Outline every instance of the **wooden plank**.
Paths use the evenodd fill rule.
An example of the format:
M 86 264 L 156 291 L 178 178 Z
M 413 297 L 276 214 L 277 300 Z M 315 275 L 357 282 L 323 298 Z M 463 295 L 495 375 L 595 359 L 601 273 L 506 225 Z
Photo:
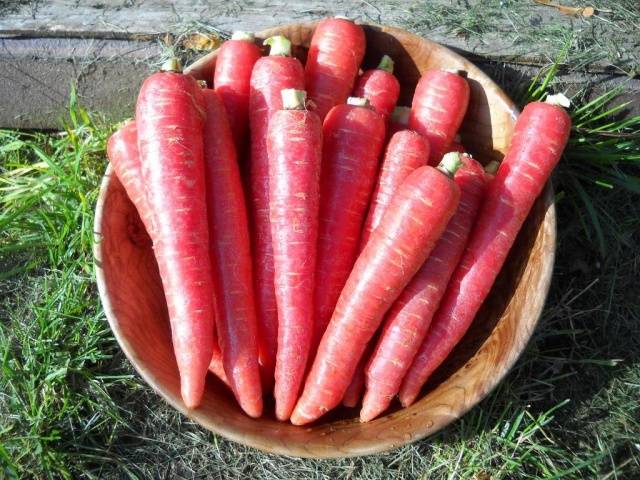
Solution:
M 238 29 L 257 31 L 279 24 L 310 20 L 332 15 L 345 15 L 358 20 L 397 26 L 428 36 L 438 42 L 491 59 L 529 62 L 548 61 L 557 51 L 565 36 L 574 35 L 578 49 L 591 49 L 592 62 L 602 68 L 615 64 L 632 67 L 640 62 L 640 35 L 630 35 L 639 26 L 640 6 L 624 7 L 633 3 L 623 0 L 606 2 L 608 8 L 589 18 L 574 17 L 561 14 L 555 9 L 527 1 L 472 0 L 456 1 L 449 0 L 413 1 L 392 0 L 378 1 L 313 0 L 305 1 L 270 0 L 266 1 L 186 0 L 171 2 L 165 0 L 125 1 L 83 0 L 52 0 L 45 2 L 22 2 L 12 7 L 0 8 L 0 36 L 40 33 L 65 32 L 78 36 L 102 34 L 150 34 L 170 31 L 175 32 L 198 28 L 228 31 Z M 584 1 L 562 0 L 563 4 L 583 5 Z
M 174 2 L 147 0 L 143 2 L 52 0 L 31 9 L 31 3 L 0 7 L 0 66 L 0 127 L 23 128 L 59 128 L 67 108 L 70 86 L 76 83 L 82 104 L 114 121 L 132 116 L 134 101 L 142 79 L 151 72 L 161 53 L 160 39 L 167 30 L 173 32 L 175 38 L 186 32 L 224 32 L 236 29 L 258 30 L 280 23 L 309 20 L 330 15 L 345 14 L 363 21 L 397 25 L 429 37 L 455 49 L 478 64 L 510 91 L 517 82 L 526 81 L 557 52 L 544 40 L 531 44 L 500 38 L 506 27 L 495 24 L 480 35 L 451 35 L 444 26 L 434 27 L 433 23 L 443 17 L 442 9 L 454 3 L 449 1 L 419 2 L 386 1 L 382 2 L 316 1 L 279 1 L 230 2 L 215 0 L 204 3 L 193 0 Z M 614 71 L 605 63 L 591 62 L 578 72 L 565 75 L 564 79 L 575 88 L 590 83 L 607 85 L 622 81 L 624 70 L 618 65 Z M 583 23 L 592 20 L 573 19 L 556 13 L 551 9 L 524 2 L 516 2 L 507 15 L 522 15 L 532 11 L 545 21 L 552 21 L 573 31 L 583 27 Z M 474 16 L 462 17 L 463 13 L 457 6 L 453 16 L 471 29 Z M 637 110 L 638 81 L 631 81 L 629 95 L 635 95 Z M 637 54 L 637 49 L 631 48 L 626 60 Z M 640 36 L 630 36 L 630 42 L 640 42 Z M 478 2 L 470 1 L 470 8 L 477 8 Z

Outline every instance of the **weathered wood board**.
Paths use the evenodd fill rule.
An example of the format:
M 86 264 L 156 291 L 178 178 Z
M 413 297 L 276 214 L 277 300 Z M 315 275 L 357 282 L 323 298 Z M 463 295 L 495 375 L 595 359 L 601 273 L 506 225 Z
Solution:
M 0 111 L 0 127 L 27 128 L 58 128 L 66 110 L 71 85 L 76 84 L 83 104 L 113 120 L 131 116 L 134 99 L 142 79 L 152 71 L 163 48 L 159 40 L 164 32 L 173 32 L 175 37 L 187 32 L 226 33 L 236 29 L 255 31 L 279 24 L 311 20 L 332 15 L 346 15 L 360 21 L 393 25 L 418 33 L 455 49 L 478 64 L 504 86 L 535 74 L 540 65 L 548 64 L 558 52 L 567 35 L 577 39 L 570 52 L 575 70 L 566 73 L 566 81 L 576 87 L 590 83 L 623 81 L 629 72 L 640 70 L 640 35 L 633 27 L 640 16 L 640 7 L 630 13 L 609 9 L 589 18 L 568 16 L 530 1 L 469 0 L 416 2 L 396 0 L 376 1 L 220 1 L 184 0 L 173 2 L 165 0 L 116 0 L 98 1 L 54 0 L 49 2 L 15 1 L 0 3 Z M 629 84 L 631 97 L 640 91 L 638 80 Z M 579 5 L 585 2 L 562 2 Z M 619 0 L 625 5 L 633 2 Z

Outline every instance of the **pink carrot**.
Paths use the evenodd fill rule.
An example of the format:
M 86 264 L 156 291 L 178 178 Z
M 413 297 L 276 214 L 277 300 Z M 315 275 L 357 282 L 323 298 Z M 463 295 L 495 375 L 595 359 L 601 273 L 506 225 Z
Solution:
M 284 89 L 282 93 L 284 109 L 275 112 L 271 118 L 267 136 L 270 182 L 269 202 L 274 258 L 275 288 L 278 312 L 278 346 L 276 362 L 274 395 L 276 403 L 276 417 L 280 420 L 288 420 L 298 397 L 303 381 L 313 334 L 313 303 L 318 224 L 319 192 L 322 139 L 322 127 L 319 117 L 314 112 L 305 110 L 305 91 Z
M 362 28 L 349 20 L 341 18 L 329 18 L 320 21 L 316 26 L 309 49 L 305 69 L 305 81 L 310 100 L 315 104 L 318 115 L 322 121 L 334 105 L 343 104 L 351 92 L 363 58 L 366 44 L 364 32 Z
M 216 340 L 213 346 L 213 354 L 208 368 L 210 372 L 217 376 L 227 387 L 231 388 L 231 385 L 225 372 L 223 364 L 222 355 L 217 339 Z
M 260 49 L 255 45 L 253 35 L 245 32 L 234 32 L 231 39 L 223 43 L 219 49 L 216 61 L 214 77 L 214 89 L 224 104 L 236 147 L 236 151 L 239 157 L 246 151 L 247 135 L 249 120 L 250 79 L 252 70 L 255 64 L 261 56 Z
M 129 120 L 118 130 L 112 134 L 107 143 L 107 155 L 116 174 L 124 187 L 127 194 L 137 210 L 148 234 L 152 237 L 153 227 L 153 213 L 149 205 L 143 180 L 137 142 L 137 129 L 134 120 Z
M 281 90 L 286 89 L 304 89 L 304 70 L 299 61 L 291 56 L 291 43 L 285 37 L 277 36 L 264 41 L 271 46 L 270 56 L 260 58 L 254 67 L 251 78 L 250 113 L 251 143 L 250 176 L 250 189 L 252 224 L 252 238 L 256 303 L 260 338 L 260 361 L 266 390 L 272 387 L 277 350 L 278 324 L 274 279 L 273 251 L 269 213 L 269 165 L 267 151 L 267 134 L 269 119 L 274 112 L 282 109 Z
M 377 68 L 365 71 L 359 78 L 352 96 L 368 98 L 373 108 L 387 120 L 391 117 L 392 112 L 398 99 L 400 91 L 400 85 L 397 78 L 393 74 L 394 63 L 390 56 L 384 55 Z
M 350 408 L 356 407 L 361 399 L 364 388 L 364 372 L 366 364 L 369 358 L 370 349 L 368 347 L 358 364 L 355 371 L 342 399 L 343 406 Z
M 317 283 L 315 293 L 315 331 L 312 351 L 314 351 L 330 319 L 339 296 L 357 257 L 362 227 L 375 181 L 379 158 L 385 136 L 385 127 L 383 117 L 365 105 L 367 99 L 350 99 L 354 104 L 339 105 L 333 108 L 325 120 L 323 127 L 323 162 L 321 171 L 320 216 L 316 273 Z
M 143 82 L 136 105 L 138 145 L 147 197 L 155 221 L 154 248 L 169 312 L 174 350 L 180 374 L 182 396 L 187 408 L 197 408 L 203 394 L 207 370 L 212 356 L 214 324 L 213 278 L 208 248 L 209 240 L 205 191 L 205 174 L 203 144 L 203 132 L 205 120 L 204 98 L 194 77 L 181 74 L 176 59 L 165 64 L 165 71 L 153 74 Z
M 409 368 L 414 357 L 421 345 L 430 323 L 447 286 L 449 279 L 462 255 L 469 234 L 472 228 L 486 186 L 486 177 L 482 166 L 470 157 L 455 153 L 447 155 L 459 156 L 464 165 L 457 171 L 454 179 L 461 192 L 460 202 L 456 211 L 429 257 L 393 305 L 387 314 L 381 336 L 366 368 L 365 384 L 367 389 L 360 415 L 361 421 L 367 422 L 386 410 L 399 389 L 403 378 Z
M 412 171 L 419 167 L 427 164 L 429 157 L 429 144 L 420 134 L 410 130 L 404 130 L 396 133 L 392 136 L 388 144 L 381 168 L 379 178 L 372 196 L 367 217 L 363 228 L 361 243 L 361 251 L 364 247 L 372 232 L 379 224 L 385 211 L 389 204 L 393 195 L 399 186 Z
M 569 136 L 571 121 L 566 111 L 559 106 L 534 101 L 526 106 L 517 121 L 509 149 L 494 178 L 488 185 L 484 201 L 464 254 L 453 275 L 423 343 L 402 383 L 399 395 L 402 404 L 407 406 L 414 402 L 427 379 L 445 359 L 465 334 L 489 292 L 526 217 L 560 158 Z
M 467 109 L 470 92 L 468 83 L 463 77 L 457 74 L 441 70 L 428 70 L 420 79 L 415 90 L 409 122 L 409 127 L 426 137 L 431 147 L 430 164 L 434 165 L 438 163 L 451 144 L 461 124 Z
M 136 208 L 150 237 L 152 237 L 153 225 L 153 213 L 149 205 L 142 177 L 141 167 L 137 143 L 137 130 L 135 122 L 130 120 L 111 136 L 107 144 L 107 155 L 118 177 L 121 181 L 129 197 Z M 227 383 L 222 366 L 222 358 L 214 328 L 212 364 L 219 364 L 221 369 L 208 369 Z
M 214 91 L 203 89 L 207 119 L 204 130 L 204 148 L 206 172 L 206 186 L 210 241 L 210 254 L 213 266 L 215 294 L 218 307 L 216 322 L 224 369 L 235 396 L 242 409 L 253 418 L 262 415 L 262 394 L 258 362 L 257 325 L 254 297 L 248 222 L 245 201 L 232 133 L 226 115 L 224 105 Z
M 424 262 L 457 207 L 460 191 L 451 178 L 459 164 L 442 163 L 439 169 L 427 166 L 420 167 L 407 177 L 394 196 L 379 226 L 374 232 L 358 259 L 341 294 L 331 321 L 323 337 L 306 382 L 305 387 L 291 417 L 292 424 L 300 425 L 312 422 L 337 405 L 342 399 L 365 348 L 380 324 L 385 313 Z

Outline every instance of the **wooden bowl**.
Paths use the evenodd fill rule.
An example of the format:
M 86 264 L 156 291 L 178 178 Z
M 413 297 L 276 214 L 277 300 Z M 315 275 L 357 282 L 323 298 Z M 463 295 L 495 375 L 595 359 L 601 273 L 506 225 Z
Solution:
M 539 319 L 551 279 L 555 249 L 555 212 L 551 185 L 547 187 L 536 203 L 491 294 L 465 338 L 426 386 L 420 400 L 404 410 L 397 405 L 388 414 L 366 424 L 358 423 L 358 409 L 336 409 L 311 426 L 299 427 L 277 421 L 269 414 L 255 421 L 243 414 L 228 391 L 211 374 L 201 408 L 188 411 L 180 398 L 178 371 L 172 350 L 165 301 L 151 247 L 135 210 L 109 166 L 104 177 L 96 211 L 95 267 L 99 291 L 109 323 L 124 352 L 142 377 L 170 404 L 206 428 L 234 441 L 265 451 L 293 456 L 323 458 L 362 455 L 384 451 L 431 435 L 461 416 L 486 396 L 507 373 L 525 347 Z M 471 87 L 471 102 L 461 134 L 466 147 L 482 161 L 501 157 L 507 148 L 517 114 L 515 106 L 499 87 L 470 62 L 440 45 L 398 29 L 364 24 L 367 38 L 367 54 L 364 67 L 375 65 L 383 53 L 390 54 L 396 62 L 396 71 L 402 85 L 401 104 L 409 105 L 414 87 L 421 73 L 432 67 L 466 71 Z M 303 59 L 315 26 L 311 23 L 277 27 L 257 34 L 259 40 L 278 33 L 288 36 L 296 46 L 295 53 Z M 216 55 L 214 51 L 191 66 L 187 72 L 201 79 L 210 81 Z

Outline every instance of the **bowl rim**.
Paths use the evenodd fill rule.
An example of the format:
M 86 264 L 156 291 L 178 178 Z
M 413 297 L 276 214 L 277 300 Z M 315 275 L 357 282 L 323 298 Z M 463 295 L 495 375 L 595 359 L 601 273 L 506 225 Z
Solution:
M 504 378 L 524 351 L 540 319 L 550 286 L 556 251 L 556 215 L 552 183 L 548 181 L 539 199 L 544 202 L 545 210 L 540 226 L 548 229 L 549 241 L 553 247 L 540 266 L 543 300 L 530 315 L 531 319 L 526 325 L 526 329 L 521 338 L 521 347 L 495 366 L 495 371 L 481 382 L 482 388 L 475 393 L 472 399 L 466 398 L 461 407 L 452 410 L 447 418 L 442 421 L 428 425 L 419 424 L 410 436 L 401 441 L 382 441 L 373 437 L 358 448 L 346 450 L 336 448 L 310 451 L 280 442 L 270 442 L 265 434 L 263 441 L 236 428 L 227 426 L 224 422 L 213 422 L 198 410 L 189 410 L 177 396 L 160 387 L 154 374 L 137 359 L 134 347 L 123 333 L 109 295 L 109 290 L 102 265 L 103 261 L 102 236 L 102 223 L 105 212 L 105 205 L 114 175 L 112 168 L 109 163 L 101 182 L 95 211 L 93 255 L 96 280 L 100 297 L 106 317 L 114 335 L 125 355 L 146 383 L 170 405 L 205 428 L 232 441 L 255 448 L 266 453 L 274 453 L 292 457 L 315 458 L 343 458 L 380 453 L 424 439 L 459 419 L 488 395 Z M 358 22 L 360 26 L 380 29 L 384 32 L 399 33 L 413 37 L 415 41 L 431 43 L 434 47 L 445 49 L 449 54 L 460 58 L 472 65 L 475 77 L 482 77 L 490 84 L 494 85 L 497 93 L 515 118 L 518 112 L 510 98 L 492 79 L 476 66 L 454 51 L 434 41 L 402 29 L 375 24 Z M 283 28 L 302 27 L 312 28 L 318 21 L 284 24 L 257 32 L 256 37 L 261 38 Z M 215 50 L 201 57 L 185 69 L 185 74 L 210 61 L 216 54 Z M 451 380 L 478 353 L 477 352 L 445 380 L 443 384 Z M 394 413 L 381 416 L 378 420 L 392 417 Z

